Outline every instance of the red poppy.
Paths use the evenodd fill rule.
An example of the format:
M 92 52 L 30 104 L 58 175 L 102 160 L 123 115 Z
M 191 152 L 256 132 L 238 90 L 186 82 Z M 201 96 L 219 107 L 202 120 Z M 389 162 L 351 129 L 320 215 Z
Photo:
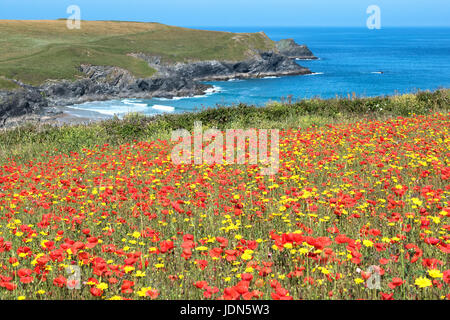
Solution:
M 404 282 L 401 278 L 395 277 L 394 277 L 390 283 L 388 285 L 391 289 L 395 289 L 396 287 L 401 286 Z
M 393 297 L 394 293 L 386 293 L 380 292 L 380 294 L 382 298 L 382 300 L 394 300 Z
M 61 275 L 59 276 L 53 280 L 53 284 L 58 287 L 62 288 L 62 287 L 66 286 L 67 282 L 67 279 L 63 276 Z
M 104 291 L 100 289 L 94 286 L 95 287 L 91 287 L 90 290 L 91 295 L 95 297 L 98 297 L 102 296 L 103 292 Z

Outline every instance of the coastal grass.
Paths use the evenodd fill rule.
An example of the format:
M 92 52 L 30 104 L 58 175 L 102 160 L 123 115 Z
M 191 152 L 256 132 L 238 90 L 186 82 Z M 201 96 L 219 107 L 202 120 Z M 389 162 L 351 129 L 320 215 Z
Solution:
M 353 122 L 366 119 L 386 119 L 401 116 L 406 117 L 415 114 L 422 115 L 437 112 L 450 113 L 450 89 L 442 89 L 431 92 L 425 91 L 412 94 L 365 98 L 357 97 L 327 99 L 313 98 L 290 103 L 272 102 L 263 107 L 241 104 L 228 107 L 224 106 L 179 114 L 165 114 L 154 116 L 147 116 L 137 113 L 130 113 L 122 119 L 117 118 L 86 124 L 56 126 L 47 124 L 41 125 L 27 124 L 0 132 L 0 162 L 12 157 L 17 161 L 28 161 L 45 157 L 51 154 L 77 152 L 83 149 L 105 144 L 116 145 L 146 140 L 170 139 L 172 130 L 185 129 L 191 132 L 196 121 L 201 121 L 204 128 L 217 128 L 223 130 L 231 128 L 249 128 L 272 129 L 304 128 Z
M 258 51 L 265 51 L 275 48 L 274 42 L 263 33 L 237 33 L 197 30 L 164 25 L 157 23 L 124 22 L 116 21 L 81 21 L 81 29 L 68 29 L 65 20 L 44 20 L 34 21 L 0 20 L 0 76 L 18 80 L 31 85 L 40 85 L 47 80 L 76 79 L 83 76 L 79 69 L 80 64 L 86 64 L 121 67 L 131 72 L 138 77 L 148 77 L 154 74 L 155 70 L 142 60 L 128 55 L 132 53 L 143 53 L 148 55 L 159 56 L 166 62 L 184 62 L 204 60 L 220 60 L 237 61 L 251 57 Z M 0 80 L 0 89 L 9 89 L 9 83 Z
M 15 90 L 20 88 L 21 87 L 14 82 L 8 79 L 6 79 L 0 76 L 0 88 L 2 88 L 8 90 Z

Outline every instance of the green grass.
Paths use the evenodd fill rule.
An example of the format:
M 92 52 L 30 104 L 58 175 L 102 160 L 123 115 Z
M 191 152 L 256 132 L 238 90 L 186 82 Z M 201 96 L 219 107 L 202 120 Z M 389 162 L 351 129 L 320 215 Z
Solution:
M 77 68 L 82 64 L 117 66 L 128 70 L 138 77 L 148 77 L 156 72 L 142 60 L 126 55 L 132 53 L 141 53 L 160 56 L 167 62 L 181 62 L 216 59 L 234 61 L 242 60 L 251 56 L 257 51 L 274 49 L 274 42 L 262 33 L 242 34 L 189 29 L 153 23 L 98 21 L 81 21 L 81 29 L 68 30 L 65 20 L 49 21 L 24 21 L 0 20 L 0 76 L 20 80 L 28 84 L 39 85 L 47 80 L 72 79 L 83 76 Z M 0 88 L 7 88 L 7 84 L 2 80 Z
M 408 116 L 412 114 L 428 114 L 434 112 L 450 112 L 450 89 L 437 90 L 437 91 L 386 97 L 360 98 L 311 99 L 290 103 L 271 103 L 264 107 L 258 107 L 241 104 L 230 107 L 222 107 L 206 109 L 201 111 L 181 114 L 165 114 L 154 117 L 150 117 L 139 114 L 130 114 L 123 119 L 117 118 L 90 124 L 55 127 L 50 125 L 40 125 L 30 124 L 0 132 L 0 161 L 13 156 L 19 161 L 28 161 L 34 158 L 46 157 L 48 153 L 65 153 L 76 152 L 93 146 L 107 144 L 116 145 L 141 140 L 170 139 L 172 130 L 183 128 L 191 131 L 195 121 L 201 121 L 204 127 L 223 129 L 232 128 L 305 128 L 313 126 L 320 126 L 336 123 L 353 122 L 359 119 L 375 118 L 382 119 L 399 116 Z
M 8 79 L 6 79 L 0 76 L 0 89 L 13 90 L 18 89 L 21 87 L 18 85 L 14 82 Z

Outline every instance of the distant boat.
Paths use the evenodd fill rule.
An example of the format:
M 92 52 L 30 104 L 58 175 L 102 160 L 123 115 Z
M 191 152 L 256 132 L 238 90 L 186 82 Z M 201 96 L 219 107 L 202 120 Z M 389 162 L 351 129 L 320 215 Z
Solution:
M 382 71 L 377 71 L 373 72 L 370 73 L 374 74 L 384 74 L 384 72 Z

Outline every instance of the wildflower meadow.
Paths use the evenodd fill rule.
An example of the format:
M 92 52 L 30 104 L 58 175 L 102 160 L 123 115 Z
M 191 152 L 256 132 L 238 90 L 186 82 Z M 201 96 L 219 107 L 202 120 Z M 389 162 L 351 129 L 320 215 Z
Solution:
M 12 156 L 0 164 L 0 299 L 244 299 L 248 300 L 271 299 L 281 300 L 314 299 L 450 299 L 450 234 L 450 113 L 434 113 L 427 115 L 412 115 L 299 128 L 286 128 L 279 131 L 279 164 L 277 173 L 261 176 L 261 163 L 174 163 L 170 157 L 175 143 L 169 140 L 142 140 L 116 145 L 106 144 L 71 152 L 46 152 L 42 157 L 23 160 Z

